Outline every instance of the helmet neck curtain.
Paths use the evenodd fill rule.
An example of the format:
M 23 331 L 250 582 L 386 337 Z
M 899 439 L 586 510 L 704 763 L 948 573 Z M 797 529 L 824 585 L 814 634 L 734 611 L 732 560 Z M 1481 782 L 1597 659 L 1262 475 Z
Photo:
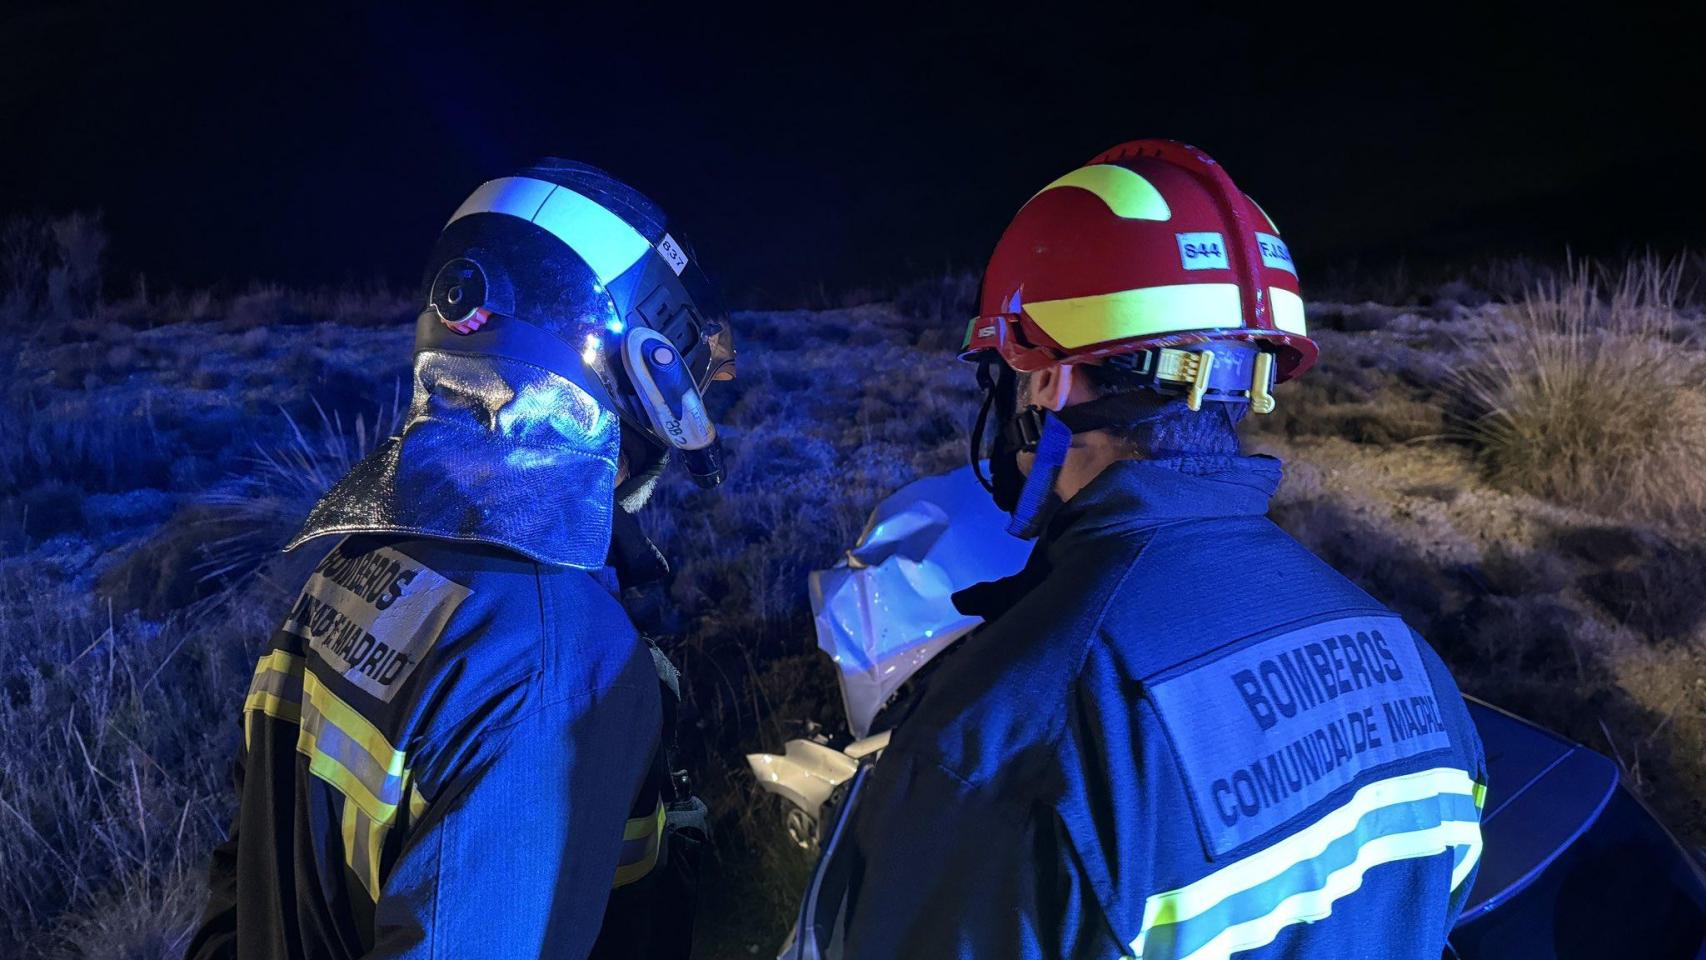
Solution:
M 355 533 L 397 534 L 485 544 L 508 549 L 548 565 L 597 570 L 605 565 L 610 542 L 620 438 L 619 416 L 602 406 L 584 388 L 540 367 L 504 358 L 423 350 L 415 358 L 413 402 L 402 430 L 362 461 L 317 502 L 289 550 L 319 537 Z

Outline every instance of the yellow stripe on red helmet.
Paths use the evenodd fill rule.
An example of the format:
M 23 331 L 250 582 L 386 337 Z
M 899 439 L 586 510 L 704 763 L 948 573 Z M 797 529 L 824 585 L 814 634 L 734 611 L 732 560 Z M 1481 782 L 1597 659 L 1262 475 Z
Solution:
M 1195 283 L 1132 289 L 1107 294 L 1025 303 L 1024 312 L 1055 342 L 1067 350 L 1101 342 L 1193 330 L 1236 328 L 1243 326 L 1239 286 L 1234 283 Z
M 1067 187 L 1077 187 L 1091 192 L 1104 202 L 1120 218 L 1165 221 L 1171 219 L 1171 209 L 1158 189 L 1147 178 L 1125 167 L 1111 164 L 1098 164 L 1075 169 L 1047 185 L 1032 198 L 1052 190 Z

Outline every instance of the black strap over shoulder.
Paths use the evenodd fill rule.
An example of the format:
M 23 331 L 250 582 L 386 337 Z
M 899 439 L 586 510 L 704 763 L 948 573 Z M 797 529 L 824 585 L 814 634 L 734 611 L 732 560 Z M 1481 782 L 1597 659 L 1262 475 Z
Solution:
M 659 680 L 663 716 L 657 762 L 662 765 L 665 782 L 661 793 L 667 803 L 684 802 L 692 797 L 691 780 L 680 757 L 678 733 L 678 716 L 681 697 L 680 672 L 651 637 L 644 637 L 652 656 Z

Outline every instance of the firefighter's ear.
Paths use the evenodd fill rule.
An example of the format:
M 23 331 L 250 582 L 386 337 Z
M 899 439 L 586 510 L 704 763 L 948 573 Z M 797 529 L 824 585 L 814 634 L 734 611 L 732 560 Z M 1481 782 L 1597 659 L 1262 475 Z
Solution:
M 1075 380 L 1073 364 L 1055 364 L 1037 371 L 1030 376 L 1030 391 L 1029 404 L 1057 412 L 1063 409 L 1073 397 L 1073 388 Z

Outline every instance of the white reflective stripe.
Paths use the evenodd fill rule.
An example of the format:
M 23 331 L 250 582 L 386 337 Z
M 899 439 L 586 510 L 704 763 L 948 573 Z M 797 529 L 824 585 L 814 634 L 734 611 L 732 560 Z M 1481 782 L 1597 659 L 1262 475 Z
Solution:
M 503 213 L 531 222 L 549 195 L 557 189 L 555 184 L 531 178 L 509 177 L 492 180 L 481 185 L 468 197 L 447 222 L 445 227 L 468 215 L 487 212 Z
M 1144 939 L 1165 913 L 1166 923 L 1180 923 L 1204 913 L 1230 897 L 1270 881 L 1297 864 L 1321 856 L 1333 842 L 1354 832 L 1363 815 L 1380 808 L 1452 793 L 1474 799 L 1475 783 L 1466 771 L 1453 768 L 1436 768 L 1374 782 L 1358 790 L 1348 802 L 1306 827 L 1268 847 L 1181 888 L 1147 898 L 1141 932 L 1132 945 L 1133 952 L 1141 956 Z M 1479 824 L 1469 824 L 1478 847 Z M 1453 822 L 1430 829 L 1456 827 Z
M 1288 290 L 1275 287 L 1268 287 L 1272 316 L 1275 327 L 1282 331 L 1302 336 L 1307 336 L 1305 318 L 1304 303 L 1299 295 Z
M 591 266 L 601 283 L 608 283 L 628 269 L 653 248 L 648 240 L 619 216 L 596 202 L 568 188 L 533 178 L 509 177 L 483 183 L 458 209 L 447 225 L 463 217 L 478 213 L 501 213 L 532 222 L 556 236 Z
M 1474 835 L 1472 842 L 1466 845 L 1466 852 L 1463 858 L 1454 868 L 1452 876 L 1451 889 L 1455 892 L 1462 884 L 1474 868 L 1482 851 L 1483 842 L 1481 834 L 1478 829 Z
M 1368 870 L 1385 863 L 1437 854 L 1454 846 L 1479 843 L 1479 824 L 1460 821 L 1449 821 L 1427 829 L 1373 838 L 1362 846 L 1354 862 L 1330 874 L 1321 888 L 1297 893 L 1286 899 L 1265 916 L 1228 927 L 1203 946 L 1178 960 L 1205 960 L 1230 957 L 1232 953 L 1265 945 L 1273 941 L 1280 931 L 1291 924 L 1322 919 L 1330 915 L 1335 901 L 1359 889 Z
M 566 188 L 560 187 L 548 197 L 533 221 L 561 239 L 592 267 L 602 283 L 607 283 L 623 273 L 653 248 L 646 238 L 618 216 L 592 200 Z

